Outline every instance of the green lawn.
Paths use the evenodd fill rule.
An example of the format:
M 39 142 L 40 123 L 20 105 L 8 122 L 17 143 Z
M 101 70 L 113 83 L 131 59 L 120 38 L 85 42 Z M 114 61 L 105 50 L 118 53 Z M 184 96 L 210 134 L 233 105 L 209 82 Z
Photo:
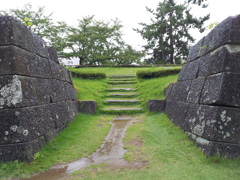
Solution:
M 172 123 L 165 114 L 151 113 L 141 113 L 135 116 L 140 121 L 129 127 L 127 131 L 124 140 L 125 147 L 128 151 L 124 156 L 126 160 L 130 162 L 141 161 L 146 161 L 148 165 L 140 169 L 132 168 L 109 168 L 106 164 L 92 165 L 74 173 L 71 179 L 104 179 L 108 180 L 117 179 L 131 180 L 135 179 L 154 180 L 164 179 L 169 180 L 209 180 L 223 180 L 227 179 L 236 180 L 240 180 L 240 159 L 234 159 L 230 160 L 220 157 L 206 158 L 200 150 L 193 142 L 189 140 L 186 134 Z M 103 114 L 99 112 L 94 115 L 78 114 L 74 121 L 52 141 L 47 144 L 35 157 L 31 163 L 20 163 L 16 162 L 8 163 L 0 163 L 0 179 L 8 179 L 5 177 L 19 177 L 29 175 L 35 172 L 44 171 L 54 165 L 69 162 L 82 157 L 86 157 L 94 152 L 101 144 L 110 129 L 109 121 L 116 116 Z M 177 75 L 145 80 L 139 80 L 137 87 L 139 95 L 144 106 L 149 99 L 163 99 L 164 95 L 163 90 L 168 84 L 177 80 Z M 96 100 L 101 105 L 104 95 L 104 91 L 106 87 L 106 80 L 85 80 L 73 78 L 75 87 L 78 91 L 78 98 L 81 100 Z M 108 75 L 113 74 L 134 74 L 138 68 L 95 68 L 99 71 L 107 72 Z

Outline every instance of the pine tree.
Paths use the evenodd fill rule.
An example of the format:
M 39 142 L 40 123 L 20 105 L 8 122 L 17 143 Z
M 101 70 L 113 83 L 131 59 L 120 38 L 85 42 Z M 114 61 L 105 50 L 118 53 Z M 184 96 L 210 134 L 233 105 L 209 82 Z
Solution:
M 139 23 L 142 27 L 142 29 L 136 29 L 134 30 L 141 34 L 143 38 L 147 40 L 147 44 L 144 47 L 150 57 L 150 58 L 145 60 L 145 63 L 152 64 L 157 64 L 170 63 L 168 64 L 180 63 L 182 59 L 185 59 L 188 53 L 188 44 L 195 41 L 191 35 L 190 35 L 189 31 L 191 28 L 195 28 L 202 32 L 204 31 L 203 25 L 205 21 L 209 19 L 209 15 L 203 16 L 205 17 L 196 18 L 190 13 L 191 9 L 190 5 L 195 2 L 187 1 L 182 4 L 177 4 L 175 0 L 165 0 L 159 3 L 155 11 L 147 7 L 147 11 L 151 13 L 154 17 L 154 19 L 151 19 L 151 24 Z

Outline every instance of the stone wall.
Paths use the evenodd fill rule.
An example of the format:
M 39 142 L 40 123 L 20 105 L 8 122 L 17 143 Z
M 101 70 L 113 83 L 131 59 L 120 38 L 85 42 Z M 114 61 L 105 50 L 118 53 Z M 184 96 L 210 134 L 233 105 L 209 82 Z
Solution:
M 167 98 L 165 111 L 173 122 L 187 132 L 190 136 L 202 149 L 204 153 L 209 156 L 219 154 L 228 157 L 240 157 L 240 15 L 228 18 L 214 28 L 208 35 L 203 38 L 195 45 L 191 49 L 188 56 L 187 62 L 183 67 L 178 78 L 178 82 L 170 85 L 167 90 Z
M 47 47 L 44 41 L 19 22 L 11 17 L 0 17 L 0 161 L 10 161 L 14 160 L 27 161 L 31 160 L 33 156 L 38 150 L 42 148 L 44 144 L 58 134 L 58 132 L 65 128 L 68 122 L 72 120 L 78 111 L 75 92 L 71 79 L 70 72 L 63 67 L 59 65 L 56 51 L 52 48 Z

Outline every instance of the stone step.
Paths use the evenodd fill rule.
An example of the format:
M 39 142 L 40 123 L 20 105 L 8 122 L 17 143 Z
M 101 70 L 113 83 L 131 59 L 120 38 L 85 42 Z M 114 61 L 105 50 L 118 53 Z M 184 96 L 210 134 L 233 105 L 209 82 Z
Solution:
M 134 88 L 110 88 L 106 89 L 106 91 L 111 92 L 129 92 L 136 91 L 136 89 Z
M 109 81 L 106 83 L 111 84 L 136 84 L 136 81 Z
M 136 78 L 136 75 L 111 75 L 107 77 L 113 79 L 124 78 Z
M 108 88 L 135 88 L 136 86 L 136 84 L 110 84 L 109 83 Z
M 130 116 L 122 116 L 114 118 L 111 120 L 136 120 L 134 117 Z
M 111 81 L 127 81 L 125 82 L 132 81 L 136 81 L 136 79 L 134 78 L 128 78 L 126 79 L 108 79 Z
M 114 108 L 106 108 L 102 110 L 102 112 L 112 114 L 128 114 L 132 113 L 131 114 L 135 113 L 139 113 L 144 112 L 144 109 L 142 108 L 126 107 L 118 107 Z
M 110 104 L 137 104 L 141 101 L 139 100 L 134 99 L 128 100 L 116 100 L 110 99 L 112 100 L 105 100 L 105 103 Z
M 134 93 L 122 94 L 124 93 L 110 93 L 112 94 L 108 94 L 107 97 L 111 97 L 122 98 L 129 98 L 138 96 L 138 94 Z

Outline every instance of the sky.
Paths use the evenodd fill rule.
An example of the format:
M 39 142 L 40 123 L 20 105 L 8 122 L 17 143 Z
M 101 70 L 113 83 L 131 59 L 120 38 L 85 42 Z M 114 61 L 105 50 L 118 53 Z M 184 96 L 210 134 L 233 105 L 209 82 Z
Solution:
M 153 9 L 157 7 L 159 0 L 8 0 L 3 2 L 2 0 L 0 10 L 6 10 L 12 8 L 20 8 L 24 6 L 24 4 L 30 3 L 35 7 L 40 7 L 45 6 L 46 14 L 54 12 L 52 18 L 56 21 L 64 21 L 70 25 L 77 25 L 77 19 L 80 19 L 85 16 L 91 15 L 95 15 L 96 20 L 108 20 L 117 18 L 121 21 L 123 26 L 124 26 L 122 30 L 124 35 L 123 37 L 125 41 L 132 46 L 137 49 L 141 49 L 141 46 L 146 43 L 141 37 L 140 34 L 136 33 L 133 29 L 142 27 L 137 24 L 141 22 L 149 23 L 150 21 L 151 14 L 146 11 L 146 7 Z M 209 13 L 211 14 L 211 18 L 206 22 L 205 26 L 215 22 L 220 22 L 225 19 L 229 16 L 240 15 L 239 0 L 230 0 L 226 1 L 222 0 L 209 0 L 206 2 L 210 5 L 206 9 L 198 8 L 193 9 L 192 14 L 197 17 L 199 16 L 203 16 Z M 198 33 L 193 30 L 192 35 L 197 41 L 203 37 L 207 32 L 203 34 Z M 182 0 L 176 0 L 177 3 Z

